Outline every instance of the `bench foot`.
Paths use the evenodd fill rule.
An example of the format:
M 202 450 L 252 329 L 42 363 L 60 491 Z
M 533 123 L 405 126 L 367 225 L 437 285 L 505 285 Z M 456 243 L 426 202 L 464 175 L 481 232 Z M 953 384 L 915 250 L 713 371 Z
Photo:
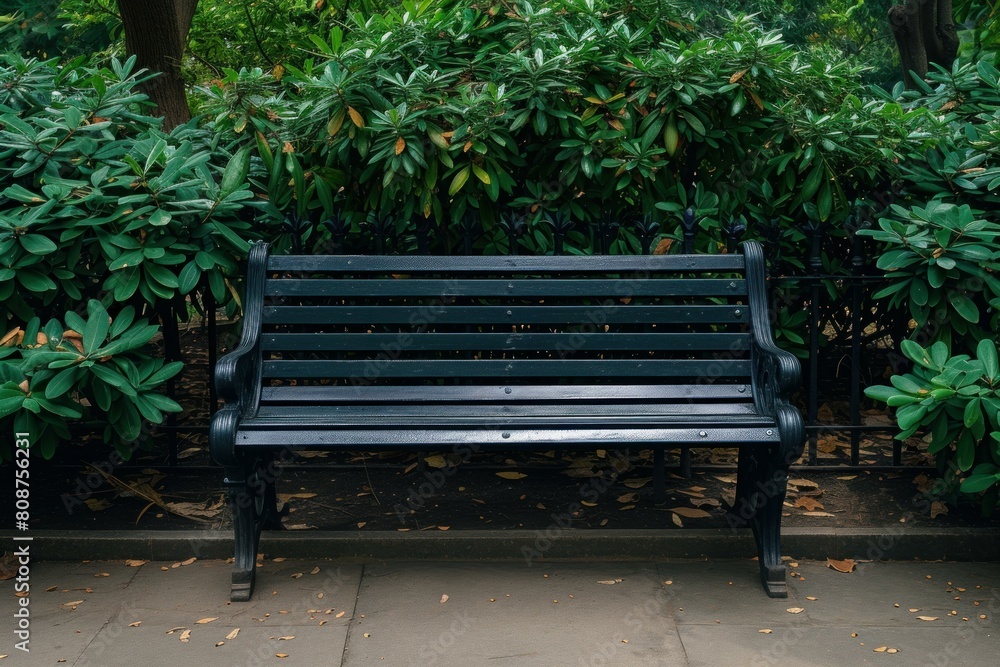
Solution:
M 260 534 L 263 529 L 281 529 L 281 514 L 276 507 L 275 474 L 270 465 L 270 459 L 257 459 L 243 470 L 227 471 L 227 477 L 234 530 L 234 568 L 232 573 L 231 602 L 243 602 L 251 600 L 255 583 L 256 563 Z
M 781 559 L 780 533 L 781 515 L 787 488 L 788 466 L 780 463 L 776 451 L 754 451 L 744 448 L 740 453 L 736 504 L 732 513 L 738 519 L 734 526 L 750 524 L 756 543 L 762 585 L 769 598 L 787 598 L 786 568 Z

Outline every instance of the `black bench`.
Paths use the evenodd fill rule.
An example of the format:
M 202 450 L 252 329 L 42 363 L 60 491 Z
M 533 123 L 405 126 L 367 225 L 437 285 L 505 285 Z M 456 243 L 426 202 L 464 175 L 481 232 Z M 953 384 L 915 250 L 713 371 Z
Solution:
M 745 242 L 741 254 L 637 256 L 449 257 L 439 256 L 269 256 L 267 244 L 257 243 L 250 250 L 241 343 L 218 362 L 216 383 L 225 406 L 213 416 L 210 435 L 211 453 L 225 471 L 235 530 L 235 567 L 232 577 L 232 600 L 250 599 L 260 530 L 279 527 L 271 457 L 282 448 L 321 448 L 360 451 L 397 450 L 432 451 L 471 446 L 483 451 L 652 448 L 656 477 L 663 479 L 663 450 L 688 446 L 739 447 L 737 502 L 731 510 L 732 525 L 751 525 L 756 540 L 762 584 L 771 597 L 786 597 L 785 569 L 780 560 L 780 522 L 789 464 L 800 456 L 805 435 L 801 414 L 788 402 L 801 377 L 797 359 L 774 345 L 770 329 L 764 258 L 760 244 Z

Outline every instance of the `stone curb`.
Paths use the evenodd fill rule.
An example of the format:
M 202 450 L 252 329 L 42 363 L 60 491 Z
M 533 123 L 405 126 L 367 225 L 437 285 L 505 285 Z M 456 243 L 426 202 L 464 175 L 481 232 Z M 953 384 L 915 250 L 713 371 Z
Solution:
M 270 557 L 303 558 L 328 558 L 351 561 L 394 560 L 659 560 L 671 558 L 729 559 L 754 557 L 755 551 L 752 536 L 748 530 L 704 529 L 665 530 L 562 530 L 555 527 L 549 530 L 418 532 L 374 531 L 344 532 L 313 531 L 271 532 L 262 535 L 261 550 Z M 798 559 L 811 559 L 1000 561 L 1000 530 L 993 528 L 915 528 L 890 526 L 879 528 L 814 528 L 790 527 L 783 530 L 783 552 Z M 209 559 L 226 558 L 232 555 L 232 532 L 219 530 L 159 531 L 32 531 L 28 534 L 0 530 L 0 538 L 5 546 L 14 543 L 12 538 L 29 536 L 33 560 L 119 560 L 124 559 L 177 560 L 195 556 Z

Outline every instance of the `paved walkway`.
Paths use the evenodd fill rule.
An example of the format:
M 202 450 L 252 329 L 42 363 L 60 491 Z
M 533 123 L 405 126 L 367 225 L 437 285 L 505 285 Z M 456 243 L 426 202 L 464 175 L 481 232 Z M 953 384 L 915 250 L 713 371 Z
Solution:
M 395 562 L 348 564 L 326 560 L 266 560 L 259 570 L 257 593 L 251 603 L 228 603 L 229 566 L 221 560 L 199 560 L 186 565 L 153 561 L 137 567 L 110 561 L 32 563 L 30 571 L 30 655 L 14 649 L 14 581 L 1 582 L 0 625 L 0 665 L 155 666 L 226 665 L 458 666 L 739 665 L 998 665 L 1000 650 L 996 619 L 1000 611 L 1000 563 L 863 563 L 846 575 L 817 562 L 799 562 L 788 600 L 768 600 L 757 584 L 755 562 L 745 560 L 557 563 L 461 563 Z

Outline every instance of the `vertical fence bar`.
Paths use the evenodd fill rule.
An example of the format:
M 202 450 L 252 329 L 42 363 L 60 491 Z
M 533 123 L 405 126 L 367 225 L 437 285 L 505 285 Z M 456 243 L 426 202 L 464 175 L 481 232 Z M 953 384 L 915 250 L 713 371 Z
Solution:
M 823 226 L 819 221 L 810 221 L 806 228 L 811 238 L 809 265 L 814 277 L 810 289 L 810 345 L 809 368 L 808 424 L 812 426 L 817 423 L 818 404 L 819 342 L 820 313 L 819 308 L 819 302 L 821 291 Z M 814 429 L 809 436 L 808 451 L 808 465 L 817 465 L 817 434 Z
M 173 301 L 158 300 L 155 308 L 161 323 L 165 360 L 168 362 L 180 360 L 180 353 L 178 321 Z M 168 449 L 168 465 L 176 467 L 178 460 L 178 444 L 176 428 L 176 413 L 171 412 L 166 414 L 166 425 Z M 172 378 L 167 381 L 167 394 L 176 401 L 176 378 Z
M 853 236 L 850 261 L 851 269 L 851 360 L 850 417 L 851 425 L 855 427 L 860 426 L 861 378 L 861 349 L 863 321 L 861 314 L 862 292 L 862 281 L 861 277 L 864 260 L 861 239 L 855 232 Z M 854 427 L 851 431 L 851 465 L 856 466 L 860 464 L 860 431 Z
M 206 286 L 202 300 L 207 322 L 209 379 L 209 412 L 210 416 L 216 412 L 218 399 L 216 392 L 215 379 L 218 345 L 218 336 L 215 299 L 210 287 Z

